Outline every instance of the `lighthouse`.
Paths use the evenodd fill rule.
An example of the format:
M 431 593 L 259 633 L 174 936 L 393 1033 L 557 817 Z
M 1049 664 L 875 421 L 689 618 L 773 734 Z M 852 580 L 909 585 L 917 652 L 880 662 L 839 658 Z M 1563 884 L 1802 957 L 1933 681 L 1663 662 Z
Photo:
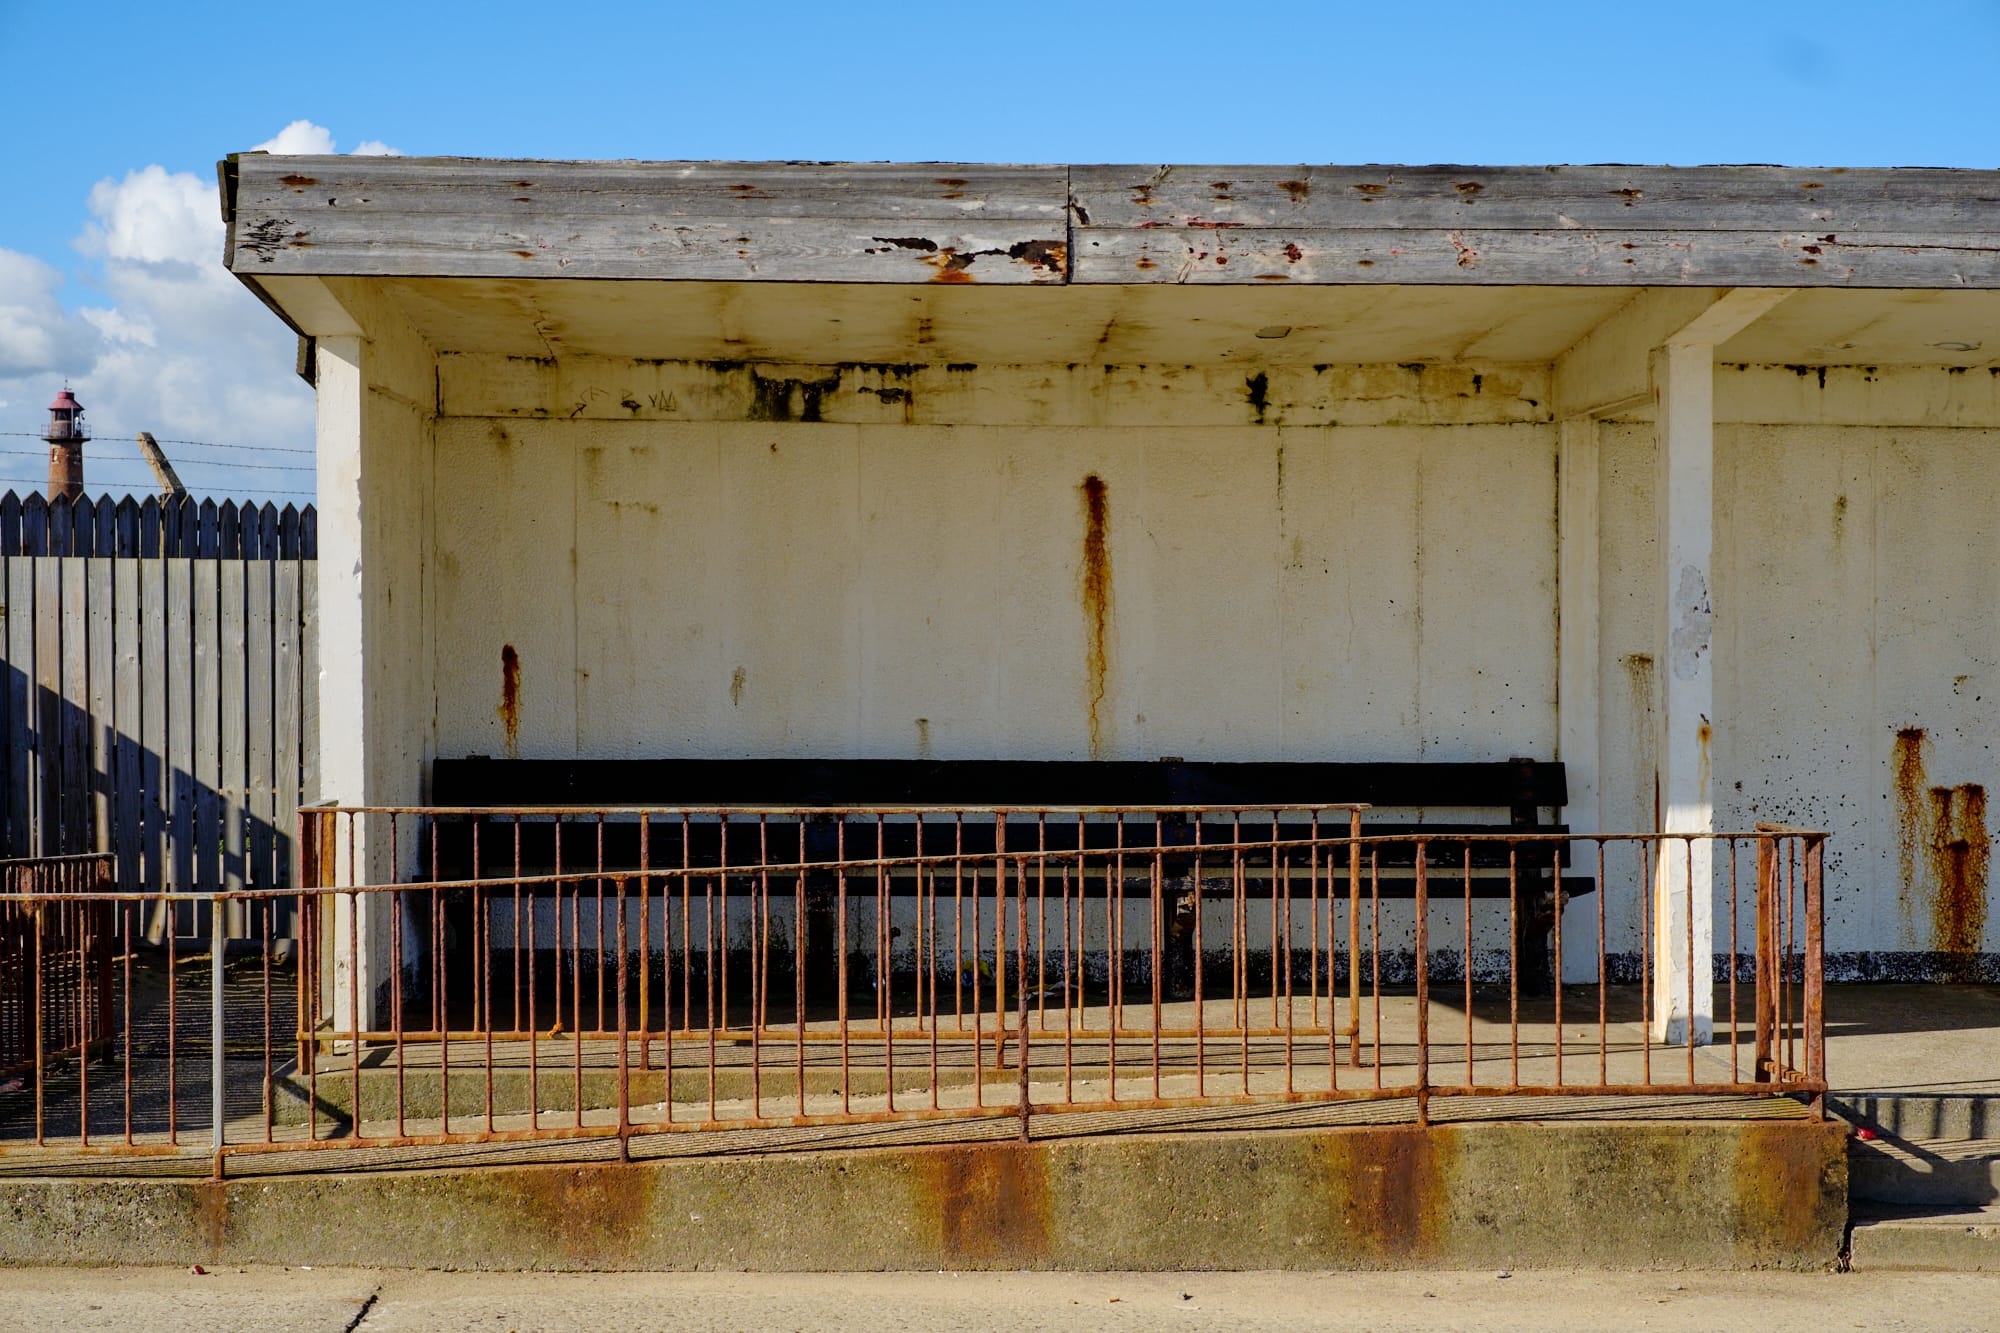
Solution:
M 83 493 L 83 447 L 88 438 L 81 405 L 68 387 L 64 387 L 49 407 L 50 418 L 44 439 L 49 445 L 48 499 L 53 500 L 59 498 L 74 501 Z

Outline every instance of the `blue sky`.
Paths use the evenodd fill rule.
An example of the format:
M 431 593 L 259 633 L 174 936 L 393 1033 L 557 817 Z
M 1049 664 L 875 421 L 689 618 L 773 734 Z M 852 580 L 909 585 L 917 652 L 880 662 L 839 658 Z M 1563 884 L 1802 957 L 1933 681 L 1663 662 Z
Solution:
M 280 324 L 220 273 L 212 164 L 305 121 L 285 142 L 491 156 L 1182 162 L 1772 162 L 1803 165 L 2000 167 L 2000 0 L 1789 6 L 1686 4 L 900 6 L 364 3 L 269 10 L 201 3 L 0 3 L 9 127 L 0 150 L 0 432 L 37 431 L 66 373 L 94 415 L 90 489 L 143 485 L 128 436 L 138 428 L 191 443 L 171 449 L 193 488 L 240 495 L 308 488 L 310 449 L 311 394 L 291 376 L 292 343 Z M 0 434 L 0 486 L 41 476 L 37 442 Z

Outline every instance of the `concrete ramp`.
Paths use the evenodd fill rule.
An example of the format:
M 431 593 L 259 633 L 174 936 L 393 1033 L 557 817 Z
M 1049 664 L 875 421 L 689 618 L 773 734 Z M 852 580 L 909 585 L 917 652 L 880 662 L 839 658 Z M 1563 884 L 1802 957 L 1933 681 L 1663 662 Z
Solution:
M 252 1263 L 452 1268 L 833 1270 L 1000 1269 L 1373 1269 L 1407 1267 L 1827 1267 L 1838 1259 L 1846 1223 L 1846 1126 L 1799 1119 L 1725 1122 L 1496 1123 L 1110 1137 L 477 1169 L 341 1173 L 208 1181 L 86 1178 L 0 1181 L 0 1263 Z

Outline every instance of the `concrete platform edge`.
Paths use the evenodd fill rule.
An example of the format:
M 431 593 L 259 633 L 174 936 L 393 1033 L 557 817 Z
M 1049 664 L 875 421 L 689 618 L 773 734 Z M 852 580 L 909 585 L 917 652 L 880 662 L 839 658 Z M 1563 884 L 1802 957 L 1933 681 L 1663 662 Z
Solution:
M 1414 1267 L 1825 1268 L 1837 1261 L 1847 1220 L 1846 1127 L 1833 1121 L 1831 1122 L 1486 1124 L 1110 1137 L 591 1165 L 546 1165 L 227 1180 L 65 1179 L 0 1181 L 0 1265 L 236 1263 L 478 1269 L 966 1270 L 1369 1269 Z

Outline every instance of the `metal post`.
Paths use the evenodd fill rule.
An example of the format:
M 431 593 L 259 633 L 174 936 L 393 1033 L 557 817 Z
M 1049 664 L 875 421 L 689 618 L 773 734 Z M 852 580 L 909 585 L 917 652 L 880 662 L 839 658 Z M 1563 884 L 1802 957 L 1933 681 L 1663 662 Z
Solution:
M 224 902 L 219 894 L 211 894 L 209 903 L 211 911 L 211 1096 L 212 1108 L 211 1117 L 216 1173 L 221 1173 L 225 1133 L 224 959 L 227 933 Z

